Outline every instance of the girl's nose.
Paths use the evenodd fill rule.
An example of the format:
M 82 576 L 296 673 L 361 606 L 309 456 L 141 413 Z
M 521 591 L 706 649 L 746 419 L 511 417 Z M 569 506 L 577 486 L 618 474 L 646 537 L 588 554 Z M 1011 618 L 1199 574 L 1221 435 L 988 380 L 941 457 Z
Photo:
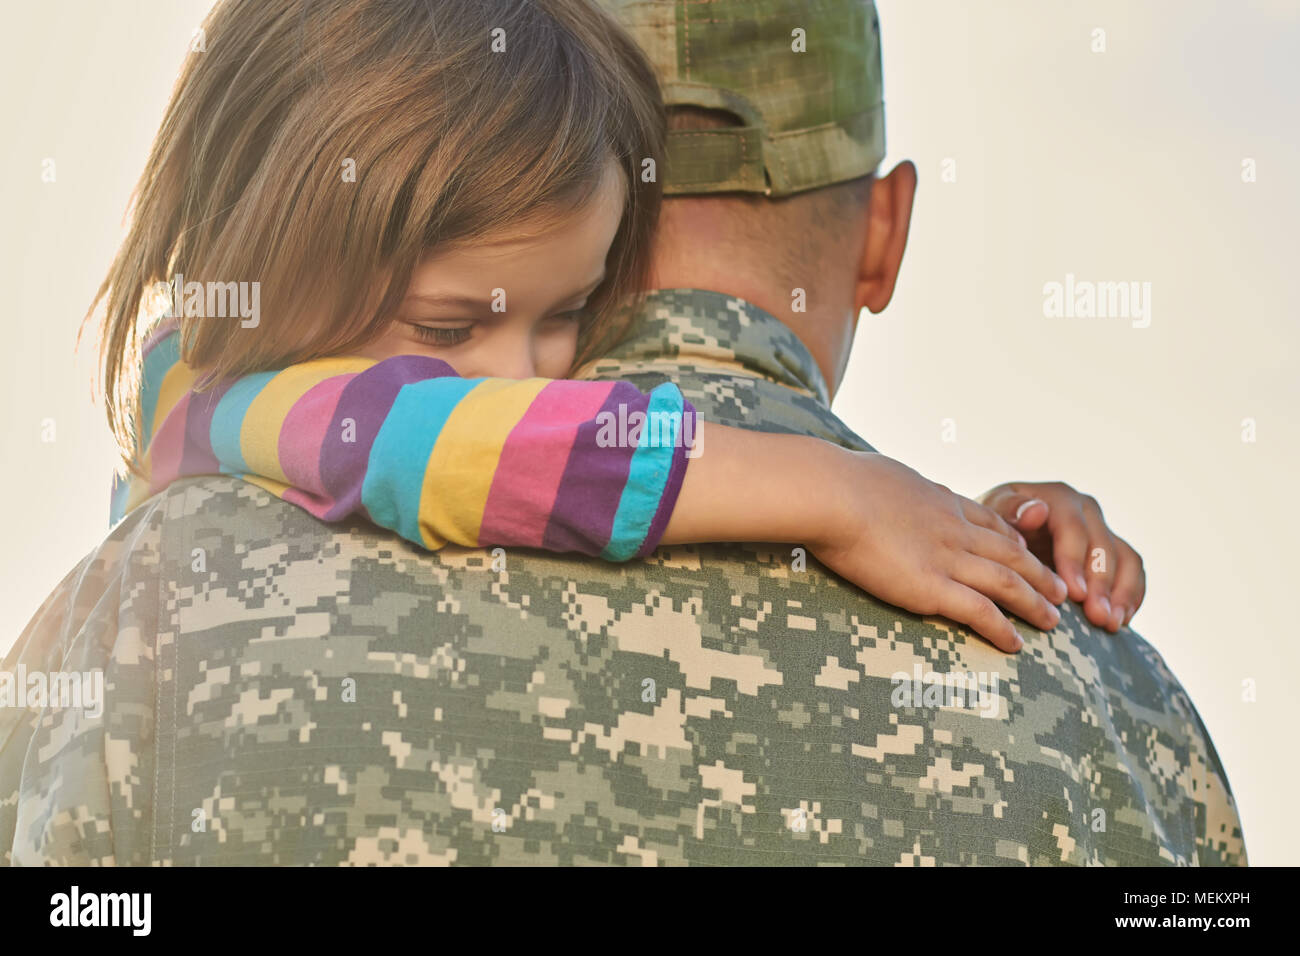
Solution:
M 522 336 L 512 340 L 499 356 L 500 377 L 515 379 L 527 379 L 537 376 L 537 363 L 531 336 Z

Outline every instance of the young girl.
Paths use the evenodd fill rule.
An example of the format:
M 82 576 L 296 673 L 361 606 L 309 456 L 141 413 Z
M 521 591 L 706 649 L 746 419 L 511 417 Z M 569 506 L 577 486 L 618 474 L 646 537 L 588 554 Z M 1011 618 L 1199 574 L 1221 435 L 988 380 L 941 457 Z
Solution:
M 662 155 L 662 114 L 653 72 L 618 26 L 588 0 L 385 0 L 228 0 L 205 21 L 208 52 L 190 55 L 140 184 L 133 226 L 99 294 L 109 300 L 102 331 L 109 416 L 133 476 L 114 490 L 114 519 L 181 476 L 235 473 L 329 521 L 358 513 L 424 547 L 498 545 L 576 551 L 620 562 L 664 544 L 704 541 L 803 541 L 830 568 L 885 600 L 919 613 L 946 614 L 1012 652 L 1023 642 L 990 598 L 1039 627 L 1054 627 L 1065 588 L 999 517 L 882 456 L 854 453 L 815 439 L 708 426 L 706 441 L 693 409 L 672 383 L 644 393 L 627 383 L 565 381 L 562 376 L 609 346 L 622 332 L 618 302 L 643 287 L 660 196 L 653 161 Z M 171 317 L 139 333 L 148 288 L 178 274 Z

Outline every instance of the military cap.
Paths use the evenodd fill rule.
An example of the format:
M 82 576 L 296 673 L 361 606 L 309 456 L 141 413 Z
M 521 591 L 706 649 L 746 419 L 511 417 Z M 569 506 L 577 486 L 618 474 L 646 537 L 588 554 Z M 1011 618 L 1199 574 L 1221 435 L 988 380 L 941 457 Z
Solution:
M 696 106 L 735 114 L 737 126 L 700 130 L 669 130 L 663 190 L 669 195 L 743 191 L 779 197 L 861 177 L 874 171 L 885 150 L 879 23 L 873 0 L 599 0 L 628 30 L 657 70 L 666 106 Z

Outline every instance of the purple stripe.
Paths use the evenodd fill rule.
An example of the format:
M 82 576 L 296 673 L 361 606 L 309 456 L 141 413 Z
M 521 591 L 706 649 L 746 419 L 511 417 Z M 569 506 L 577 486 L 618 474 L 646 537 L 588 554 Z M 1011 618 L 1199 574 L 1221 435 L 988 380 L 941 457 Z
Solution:
M 222 397 L 232 384 L 234 380 L 226 380 L 208 391 L 200 393 L 191 392 L 186 422 L 185 440 L 179 476 L 220 473 L 220 463 L 211 446 L 211 427 L 213 416 Z
M 164 318 L 146 338 L 142 345 L 142 358 L 148 355 L 161 340 L 178 329 L 179 325 L 177 318 Z
M 609 542 L 615 517 L 628 476 L 635 445 L 624 441 L 629 447 L 599 447 L 595 441 L 601 428 L 600 419 L 607 411 L 619 420 L 619 406 L 624 404 L 628 416 L 634 411 L 647 412 L 650 396 L 627 382 L 618 382 L 613 388 L 596 417 L 580 426 L 560 483 L 559 489 L 543 539 L 542 547 L 547 550 L 561 552 L 575 551 L 598 557 Z
M 680 492 L 689 460 L 686 455 L 689 450 L 682 443 L 675 447 L 669 476 L 657 509 L 647 533 L 646 539 L 636 556 L 645 557 L 656 549 L 674 509 Z M 683 398 L 682 421 L 690 420 L 692 424 L 692 437 L 698 436 L 699 419 L 693 406 Z
M 353 513 L 368 515 L 361 502 L 363 486 L 372 446 L 400 390 L 408 384 L 438 377 L 459 377 L 455 370 L 444 361 L 429 356 L 401 355 L 383 360 L 355 375 L 342 391 L 330 425 L 331 431 L 322 443 L 320 466 L 321 480 L 327 494 L 335 502 L 322 520 L 334 521 Z M 342 421 L 349 418 L 355 421 L 355 442 L 329 440 L 330 436 L 342 434 Z

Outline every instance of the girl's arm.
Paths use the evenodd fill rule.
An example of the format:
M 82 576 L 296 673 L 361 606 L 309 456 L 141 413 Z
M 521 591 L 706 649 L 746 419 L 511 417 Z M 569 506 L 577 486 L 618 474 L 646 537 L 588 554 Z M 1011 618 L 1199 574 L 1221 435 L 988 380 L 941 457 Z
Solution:
M 1017 651 L 1024 643 L 998 604 L 1035 626 L 1051 630 L 1061 618 L 1054 605 L 1066 598 L 1066 584 L 1027 550 L 1023 538 L 994 512 L 927 479 L 901 463 L 875 453 L 854 452 L 805 436 L 768 434 L 708 424 L 704 453 L 691 462 L 661 544 L 703 541 L 802 542 L 827 567 L 882 600 L 918 614 L 942 615 L 972 628 L 1004 651 Z
M 140 426 L 148 438 L 143 462 L 147 476 L 114 490 L 114 520 L 180 477 L 215 473 L 236 474 L 330 522 L 358 513 L 424 547 L 502 545 L 580 552 L 619 562 L 652 551 L 661 537 L 681 485 L 694 413 L 675 385 L 667 384 L 646 393 L 625 382 L 588 382 L 557 380 L 463 379 L 445 362 L 428 356 L 404 355 L 381 360 L 347 357 L 311 361 L 194 391 L 195 373 L 180 360 L 177 332 L 153 342 L 145 357 Z M 638 442 L 641 421 L 649 441 Z
M 237 474 L 329 521 L 359 513 L 425 547 L 507 545 L 586 553 L 617 561 L 648 553 L 661 543 L 717 541 L 803 541 L 827 566 L 881 598 L 918 613 L 943 614 L 970 625 L 1006 650 L 1017 649 L 1021 640 L 990 598 L 1041 626 L 1055 626 L 1058 613 L 1033 590 L 1054 597 L 1056 581 L 998 516 L 880 455 L 854 453 L 809 437 L 766 434 L 714 425 L 688 467 L 688 439 L 699 437 L 693 410 L 672 384 L 644 393 L 627 383 L 460 378 L 446 363 L 424 356 L 325 359 L 246 377 L 205 392 L 192 392 L 193 374 L 178 358 L 174 336 L 160 340 L 147 357 L 142 406 L 150 480 L 132 487 L 126 510 L 180 476 L 218 472 Z

